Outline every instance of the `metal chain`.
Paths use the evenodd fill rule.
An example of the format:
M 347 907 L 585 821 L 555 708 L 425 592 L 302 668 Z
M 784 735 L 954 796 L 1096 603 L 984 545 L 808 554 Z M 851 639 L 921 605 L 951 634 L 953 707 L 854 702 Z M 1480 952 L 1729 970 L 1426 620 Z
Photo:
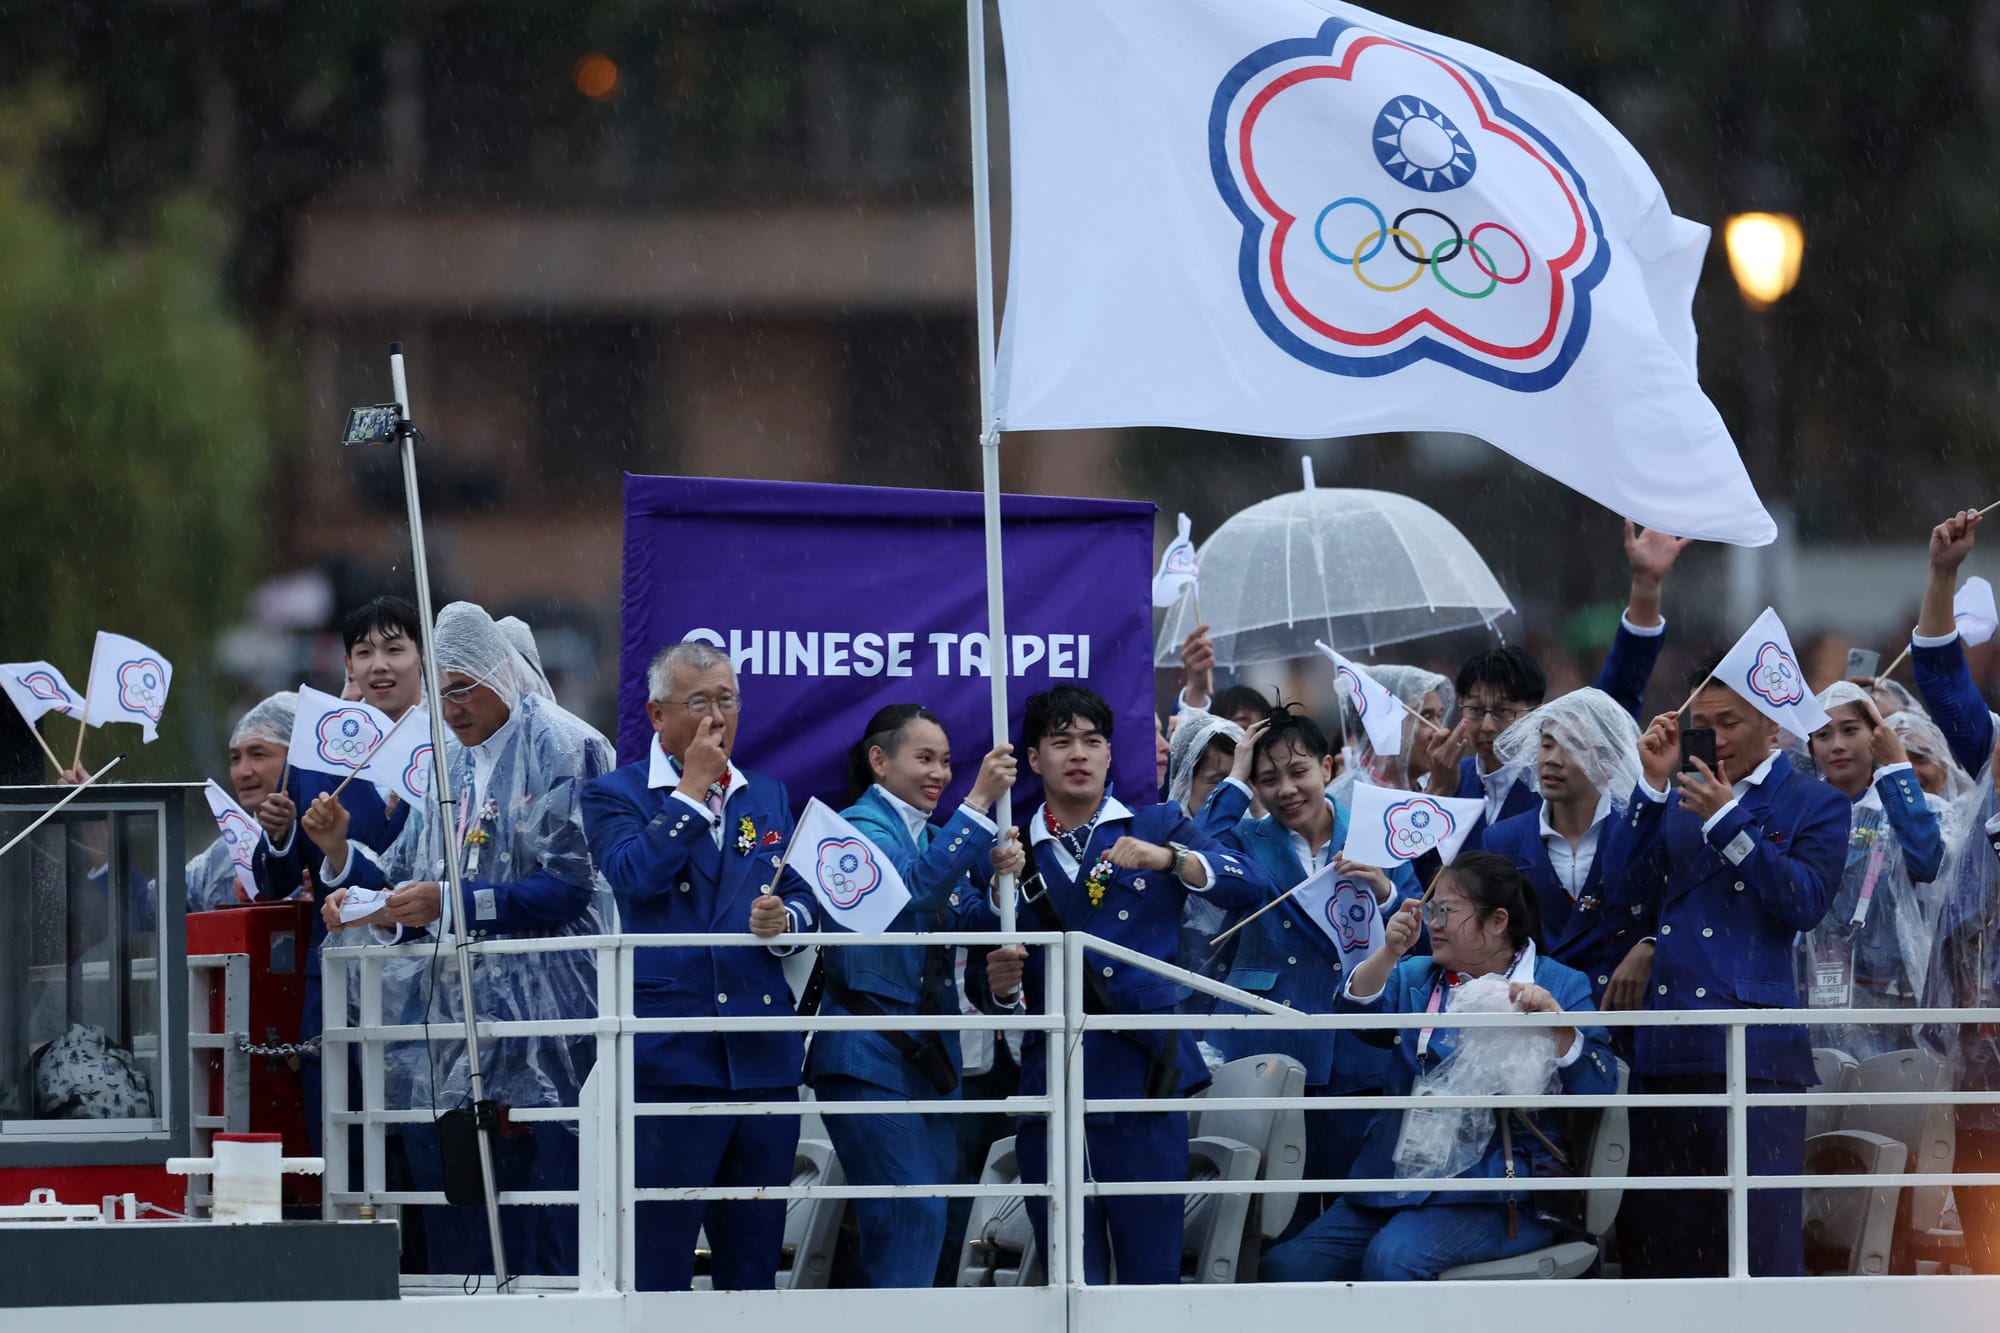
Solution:
M 237 1034 L 237 1050 L 244 1055 L 284 1058 L 320 1053 L 321 1038 L 317 1036 L 299 1044 L 280 1043 L 264 1044 L 253 1044 L 245 1034 Z

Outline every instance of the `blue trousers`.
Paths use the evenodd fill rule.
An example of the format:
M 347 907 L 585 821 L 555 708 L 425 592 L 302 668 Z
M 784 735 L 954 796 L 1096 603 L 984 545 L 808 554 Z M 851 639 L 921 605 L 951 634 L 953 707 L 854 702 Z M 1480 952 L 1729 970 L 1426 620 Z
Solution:
M 1114 1255 L 1120 1285 L 1178 1284 L 1183 1250 L 1184 1201 L 1181 1195 L 1092 1197 L 1084 1200 L 1084 1281 L 1094 1285 L 1108 1284 Z M 1099 1181 L 1185 1181 L 1188 1162 L 1187 1113 L 1118 1113 L 1088 1115 L 1085 1135 L 1088 1178 Z M 1048 1182 L 1046 1125 L 1038 1119 L 1022 1121 L 1017 1132 L 1016 1155 L 1025 1183 Z M 1028 1199 L 1027 1206 L 1037 1245 L 1046 1263 L 1047 1247 L 1047 1199 Z
M 949 1183 L 956 1164 L 957 1136 L 953 1117 L 875 1114 L 850 1116 L 830 1115 L 823 1118 L 848 1183 L 858 1185 L 921 1185 Z M 862 1285 L 869 1288 L 929 1287 L 933 1285 L 946 1231 L 947 1202 L 944 1198 L 854 1199 L 850 1204 L 857 1228 L 857 1253 Z M 847 1076 L 824 1076 L 813 1082 L 819 1101 L 902 1102 L 904 1094 Z
M 784 1200 L 728 1201 L 636 1204 L 636 1280 L 640 1290 L 689 1290 L 698 1235 L 705 1228 L 711 1251 L 710 1273 L 715 1290 L 772 1290 L 781 1260 L 786 1211 Z M 637 1185 L 641 1188 L 779 1186 L 790 1184 L 799 1134 L 798 1117 L 757 1115 L 733 1117 L 638 1116 L 635 1142 Z M 657 1102 L 796 1101 L 797 1089 L 730 1090 L 639 1083 L 636 1100 Z
M 492 1139 L 495 1186 L 500 1191 L 574 1190 L 578 1182 L 578 1137 L 567 1125 L 549 1122 L 534 1122 L 517 1126 L 521 1133 Z M 576 1275 L 577 1269 L 578 1219 L 574 1205 L 520 1205 L 500 1208 L 503 1243 L 510 1273 L 523 1276 Z M 422 1208 L 427 1270 L 432 1274 L 491 1274 L 491 1247 L 484 1208 L 445 1205 Z M 402 1126 L 414 1186 L 424 1191 L 444 1188 L 436 1128 L 427 1123 Z
M 1309 1110 L 1304 1113 L 1306 1137 L 1305 1176 L 1311 1179 L 1342 1179 L 1348 1176 L 1376 1113 L 1369 1110 Z M 1298 1234 L 1316 1217 L 1338 1199 L 1337 1195 L 1312 1192 L 1299 1195 L 1293 1218 L 1280 1239 L 1287 1240 Z M 1306 1089 L 1307 1097 L 1334 1095 L 1328 1086 Z
M 1626 1277 L 1724 1276 L 1728 1270 L 1728 1195 L 1703 1191 L 1645 1191 L 1636 1180 L 1624 1194 L 1618 1218 L 1619 1247 Z M 1727 1172 L 1727 1111 L 1722 1108 L 1635 1108 L 1629 1113 L 1632 1140 L 1631 1175 L 1719 1175 Z M 1801 1191 L 1793 1190 L 1754 1190 L 1749 1199 L 1750 1267 L 1755 1276 L 1796 1276 L 1804 1274 Z M 1749 1170 L 1754 1174 L 1803 1175 L 1804 1107 L 1770 1107 L 1747 1112 Z M 1723 1088 L 1722 1075 L 1638 1075 L 1634 1091 L 1651 1093 L 1717 1092 Z M 1793 1091 L 1793 1085 L 1751 1079 L 1751 1092 Z
M 1454 1204 L 1434 1202 L 1396 1210 L 1361 1206 L 1342 1198 L 1291 1239 L 1263 1254 L 1258 1275 L 1264 1282 L 1390 1281 L 1428 1281 L 1453 1266 L 1506 1258 L 1554 1243 L 1554 1228 L 1522 1209 L 1517 1212 L 1517 1235 L 1509 1237 L 1506 1205 L 1493 1203 Z

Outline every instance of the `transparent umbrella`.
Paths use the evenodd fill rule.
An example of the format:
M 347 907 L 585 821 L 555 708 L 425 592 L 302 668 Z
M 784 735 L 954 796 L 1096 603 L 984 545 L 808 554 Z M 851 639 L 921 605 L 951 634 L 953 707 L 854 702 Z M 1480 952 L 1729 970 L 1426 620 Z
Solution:
M 1307 459 L 1305 488 L 1252 505 L 1228 519 L 1199 550 L 1199 610 L 1187 594 L 1167 614 L 1156 645 L 1156 664 L 1176 665 L 1181 644 L 1197 623 L 1208 622 L 1219 666 L 1232 667 L 1309 655 L 1317 638 L 1345 651 L 1370 650 L 1408 640 L 1492 623 L 1514 608 L 1482 558 L 1467 539 L 1435 510 L 1409 497 L 1377 490 L 1316 488 Z

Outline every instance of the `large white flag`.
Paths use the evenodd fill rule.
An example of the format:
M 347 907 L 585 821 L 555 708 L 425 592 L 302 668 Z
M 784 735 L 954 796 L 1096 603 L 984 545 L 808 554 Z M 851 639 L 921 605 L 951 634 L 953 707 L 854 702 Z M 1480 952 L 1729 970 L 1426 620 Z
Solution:
M 46 661 L 0 664 L 0 687 L 30 725 L 47 712 L 55 712 L 75 717 L 83 713 L 83 700 L 68 683 L 59 670 Z
M 1295 902 L 1331 940 L 1339 954 L 1344 969 L 1349 972 L 1384 942 L 1385 934 L 1379 903 L 1367 885 L 1342 875 L 1331 864 L 1306 880 L 1295 891 Z
M 1357 783 L 1350 790 L 1350 823 L 1341 856 L 1348 861 L 1382 868 L 1407 863 L 1435 849 L 1444 863 L 1450 863 L 1484 811 L 1484 802 L 1478 799 L 1443 797 Z
M 172 665 L 165 657 L 136 640 L 100 630 L 95 639 L 83 719 L 86 726 L 100 727 L 109 722 L 131 722 L 141 724 L 143 740 L 148 744 L 155 740 L 172 678 Z
M 1177 517 L 1177 536 L 1164 552 L 1153 583 L 1153 605 L 1157 608 L 1173 607 L 1188 586 L 1195 586 L 1197 599 L 1199 582 L 1197 555 L 1191 536 L 1191 520 L 1184 512 Z
M 1012 248 L 995 395 L 1004 430 L 1162 425 L 1301 439 L 1418 430 L 1476 434 L 1628 518 L 1681 535 L 1758 546 L 1776 535 L 1723 422 L 1697 383 L 1692 302 L 1709 230 L 1674 214 L 1640 154 L 1590 105 L 1538 73 L 1488 52 L 1332 0 L 1001 0 L 1011 124 Z
M 1753 707 L 1794 735 L 1805 739 L 1830 721 L 1806 682 L 1786 630 L 1776 612 L 1768 607 L 1717 665 L 1711 679 L 1730 688 Z
M 205 795 L 221 836 L 229 852 L 237 884 L 236 896 L 239 902 L 248 903 L 256 900 L 257 892 L 253 868 L 254 851 L 262 834 L 261 828 L 220 785 L 211 779 L 205 783 Z
M 1402 702 L 1363 668 L 1353 663 L 1328 645 L 1316 640 L 1314 645 L 1333 665 L 1337 680 L 1350 699 L 1376 753 L 1388 757 L 1402 754 L 1404 719 L 1408 711 Z
M 1984 577 L 1974 576 L 1966 581 L 1954 598 L 1955 621 L 1963 642 L 1968 646 L 1978 646 L 1989 641 L 2000 626 L 2000 609 L 1996 609 L 1994 588 Z
M 911 898 L 900 873 L 876 844 L 816 798 L 809 800 L 790 843 L 786 860 L 810 886 L 830 916 L 846 929 L 863 934 L 884 934 Z

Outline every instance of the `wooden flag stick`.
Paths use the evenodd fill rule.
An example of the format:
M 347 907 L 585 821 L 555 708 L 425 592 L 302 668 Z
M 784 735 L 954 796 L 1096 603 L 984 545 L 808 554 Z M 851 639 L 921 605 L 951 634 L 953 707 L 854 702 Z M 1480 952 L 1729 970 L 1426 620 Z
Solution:
M 285 790 L 288 782 L 290 765 L 289 760 L 289 747 L 288 754 L 281 773 L 281 779 L 277 791 L 282 794 Z
M 1911 647 L 1907 642 L 1901 652 L 1888 666 L 1876 674 L 1875 680 L 1880 681 L 1889 678 L 1894 671 L 1910 656 Z
M 1440 736 L 1449 737 L 1452 731 L 1439 723 L 1425 717 L 1420 713 L 1406 708 L 1410 715 L 1423 725 L 1429 728 Z
M 1276 907 L 1299 892 L 1312 877 L 1273 900 L 1209 941 L 1211 947 L 1229 938 L 1265 913 Z
M 398 719 L 358 766 L 335 788 L 331 794 L 336 800 L 345 788 L 365 768 L 396 733 L 407 719 L 417 710 L 413 708 L 408 710 Z
M 1708 686 L 1714 679 L 1712 672 L 1698 684 L 1683 703 L 1675 711 L 1676 718 L 1682 713 L 1686 712 L 1700 692 Z
M 1978 511 L 1979 514 L 1983 516 L 2000 508 L 2000 502 L 1996 502 Z
M 33 722 L 28 722 L 28 729 L 33 736 L 51 764 L 59 774 L 63 771 L 63 767 L 37 726 Z

